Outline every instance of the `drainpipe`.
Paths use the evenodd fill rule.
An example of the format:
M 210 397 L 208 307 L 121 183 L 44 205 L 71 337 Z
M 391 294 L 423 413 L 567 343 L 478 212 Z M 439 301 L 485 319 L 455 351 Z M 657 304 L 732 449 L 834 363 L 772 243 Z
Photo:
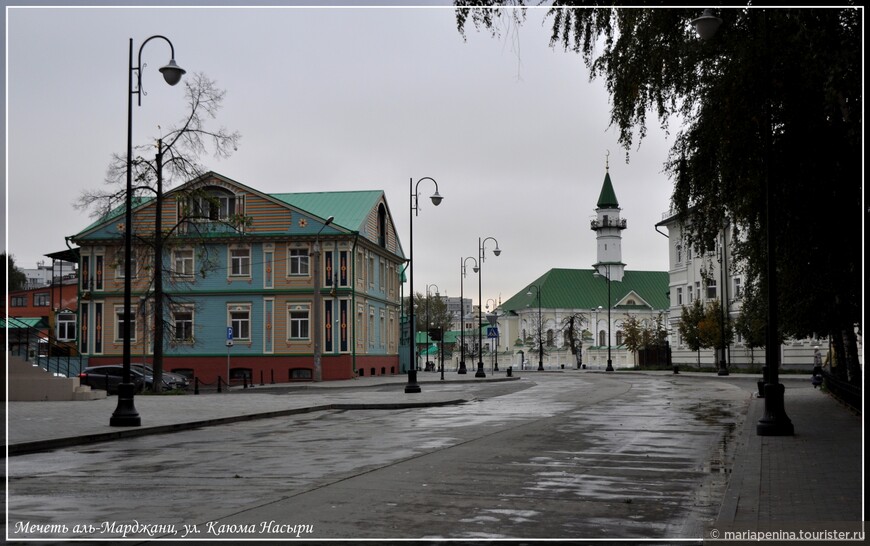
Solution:
M 357 376 L 356 355 L 356 339 L 357 333 L 355 327 L 355 311 L 356 289 L 356 273 L 355 269 L 357 244 L 359 235 L 359 231 L 353 231 L 354 236 L 354 240 L 351 257 L 351 306 L 348 319 L 349 326 L 352 325 L 353 333 L 351 337 L 352 347 L 352 371 L 355 377 Z

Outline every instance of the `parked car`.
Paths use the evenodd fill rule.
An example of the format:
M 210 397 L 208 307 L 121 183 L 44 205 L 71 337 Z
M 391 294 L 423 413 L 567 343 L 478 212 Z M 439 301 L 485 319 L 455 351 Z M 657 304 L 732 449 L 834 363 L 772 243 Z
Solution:
M 79 375 L 80 384 L 88 386 L 94 389 L 99 389 L 106 390 L 108 394 L 117 394 L 118 390 L 118 385 L 123 382 L 123 365 L 106 365 L 85 368 Z M 136 387 L 136 392 L 142 392 L 146 382 L 145 375 L 140 372 L 135 370 L 131 365 L 130 376 L 131 381 Z
M 162 373 L 163 390 L 187 389 L 190 382 L 186 377 L 180 374 L 169 372 L 164 370 Z M 145 389 L 152 389 L 154 371 L 150 365 L 135 363 L 137 364 L 131 364 L 131 368 L 136 370 L 143 374 L 146 378 Z

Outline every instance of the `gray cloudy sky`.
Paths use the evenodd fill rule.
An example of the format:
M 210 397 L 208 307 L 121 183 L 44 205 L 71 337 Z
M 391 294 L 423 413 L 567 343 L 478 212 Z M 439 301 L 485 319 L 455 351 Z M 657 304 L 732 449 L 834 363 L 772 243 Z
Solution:
M 478 237 L 496 237 L 503 254 L 494 258 L 489 242 L 483 271 L 484 299 L 507 299 L 551 267 L 588 268 L 596 261 L 595 234 L 588 228 L 605 173 L 605 157 L 610 150 L 610 172 L 628 229 L 623 232 L 623 260 L 631 270 L 667 270 L 667 239 L 653 229 L 668 206 L 673 184 L 660 172 L 670 144 L 653 119 L 649 135 L 627 161 L 609 121 L 610 103 L 601 81 L 591 81 L 579 55 L 548 47 L 549 25 L 542 10 L 530 10 L 524 27 L 503 32 L 500 40 L 468 28 L 466 42 L 457 31 L 452 8 L 142 8 L 8 8 L 7 17 L 7 248 L 20 267 L 31 267 L 47 253 L 65 249 L 64 238 L 92 222 L 88 215 L 71 207 L 83 189 L 100 187 L 112 152 L 125 152 L 129 38 L 134 38 L 134 53 L 148 36 L 162 34 L 174 42 L 177 63 L 190 72 L 204 72 L 228 92 L 218 123 L 243 135 L 238 151 L 228 160 L 203 159 L 208 168 L 266 193 L 384 189 L 406 253 L 408 248 L 410 178 L 434 177 L 445 200 L 437 209 L 426 198 L 435 189 L 428 181 L 420 185 L 422 211 L 414 218 L 415 290 L 423 292 L 427 283 L 437 285 L 442 294 L 460 295 L 460 258 L 478 255 Z M 155 39 L 145 47 L 142 106 L 133 108 L 134 144 L 144 144 L 184 115 L 183 86 L 165 86 L 157 69 L 169 59 L 167 44 Z M 477 300 L 477 277 L 469 270 L 464 294 Z

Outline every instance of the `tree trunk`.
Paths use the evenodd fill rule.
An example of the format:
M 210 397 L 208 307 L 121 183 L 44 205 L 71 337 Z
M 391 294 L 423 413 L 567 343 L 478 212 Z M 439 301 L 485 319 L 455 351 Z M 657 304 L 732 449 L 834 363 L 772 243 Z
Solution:
M 862 385 L 862 371 L 858 359 L 857 338 L 853 328 L 846 328 L 843 332 L 848 376 L 850 384 L 854 385 L 860 388 Z

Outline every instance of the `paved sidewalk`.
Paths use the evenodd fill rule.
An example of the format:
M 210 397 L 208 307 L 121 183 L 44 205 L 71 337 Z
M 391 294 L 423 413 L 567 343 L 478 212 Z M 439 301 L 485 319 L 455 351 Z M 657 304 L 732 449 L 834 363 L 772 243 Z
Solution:
M 785 411 L 794 426 L 795 436 L 758 436 L 755 427 L 764 414 L 764 400 L 753 395 L 743 429 L 738 441 L 733 468 L 717 521 L 707 532 L 705 538 L 733 541 L 764 540 L 812 540 L 823 543 L 835 540 L 858 540 L 851 532 L 863 531 L 863 448 L 862 417 L 824 392 L 811 386 L 809 381 L 788 378 L 781 381 L 785 386 Z

